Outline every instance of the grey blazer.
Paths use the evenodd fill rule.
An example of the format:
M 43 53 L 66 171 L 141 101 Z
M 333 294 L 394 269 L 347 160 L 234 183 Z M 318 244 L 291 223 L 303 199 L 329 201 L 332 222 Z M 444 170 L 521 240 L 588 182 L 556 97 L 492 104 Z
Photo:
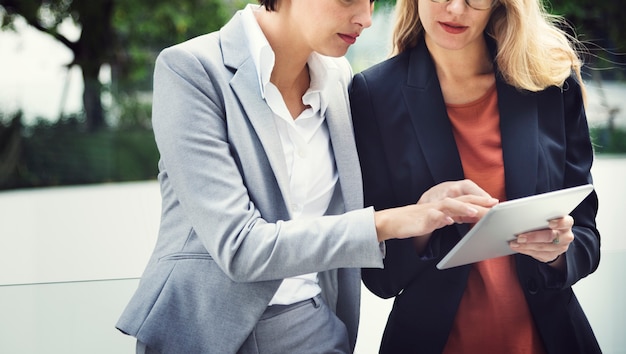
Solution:
M 162 198 L 162 212 L 158 241 L 136 292 L 116 325 L 119 330 L 136 338 L 162 353 L 235 353 L 250 333 L 284 278 L 319 271 L 323 295 L 329 305 L 346 325 L 353 349 L 356 339 L 360 302 L 360 267 L 382 267 L 382 256 L 375 232 L 372 208 L 362 209 L 362 183 L 350 116 L 347 89 L 351 78 L 348 62 L 343 58 L 325 58 L 329 65 L 337 65 L 343 74 L 325 114 L 339 177 L 338 184 L 326 216 L 307 220 L 290 220 L 288 178 L 280 141 L 271 111 L 261 96 L 255 66 L 250 56 L 239 12 L 220 31 L 204 35 L 164 50 L 157 59 L 154 78 L 153 107 L 153 128 L 160 153 L 159 176 Z

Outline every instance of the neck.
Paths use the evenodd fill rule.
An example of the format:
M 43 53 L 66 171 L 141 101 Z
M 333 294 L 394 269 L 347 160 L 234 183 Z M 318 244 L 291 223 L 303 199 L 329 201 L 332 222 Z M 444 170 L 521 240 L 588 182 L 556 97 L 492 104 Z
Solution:
M 495 78 L 493 64 L 485 41 L 484 40 L 459 50 L 451 50 L 443 48 L 434 44 L 428 36 L 426 38 L 426 44 L 435 64 L 436 72 L 438 77 L 444 100 L 447 104 L 462 104 L 471 102 L 483 96 L 495 83 Z
M 451 50 L 443 48 L 433 43 L 429 36 L 425 36 L 426 44 L 436 66 L 437 74 L 440 79 L 446 79 L 456 81 L 463 81 L 486 75 L 492 75 L 494 70 L 492 61 L 485 40 L 458 50 Z
M 299 43 L 303 43 L 298 26 L 291 24 L 288 16 L 289 12 L 289 2 L 283 2 L 279 11 L 260 11 L 256 13 L 257 20 L 275 55 L 275 61 L 270 80 L 278 89 L 292 117 L 296 119 L 305 108 L 302 98 L 310 85 L 310 78 L 307 63 L 311 50 Z
M 297 45 L 303 42 L 297 37 L 299 33 L 284 14 L 287 14 L 289 9 L 284 6 L 280 10 L 271 12 L 265 10 L 256 12 L 256 18 L 275 55 L 275 64 L 271 76 L 270 81 L 279 88 L 279 91 L 296 89 L 300 88 L 298 92 L 304 87 L 303 94 L 309 86 L 309 78 L 307 66 L 307 61 L 311 51 L 302 46 Z

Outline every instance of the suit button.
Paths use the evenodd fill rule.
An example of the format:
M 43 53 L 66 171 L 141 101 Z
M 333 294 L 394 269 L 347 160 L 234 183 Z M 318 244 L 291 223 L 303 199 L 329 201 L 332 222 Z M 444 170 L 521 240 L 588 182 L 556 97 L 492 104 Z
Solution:
M 537 283 L 535 279 L 532 278 L 528 280 L 526 286 L 529 293 L 533 295 L 537 294 L 539 289 Z

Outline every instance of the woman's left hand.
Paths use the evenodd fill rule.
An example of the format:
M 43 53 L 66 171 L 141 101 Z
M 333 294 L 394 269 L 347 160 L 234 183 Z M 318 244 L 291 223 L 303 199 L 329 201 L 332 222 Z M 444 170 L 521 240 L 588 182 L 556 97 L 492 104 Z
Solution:
M 518 235 L 517 239 L 510 242 L 510 247 L 515 251 L 532 257 L 541 262 L 548 263 L 554 266 L 558 266 L 562 264 L 561 255 L 566 252 L 570 244 L 574 239 L 572 228 L 574 221 L 572 217 L 568 215 L 562 218 L 554 219 L 549 222 L 548 229 L 539 230 L 525 233 Z

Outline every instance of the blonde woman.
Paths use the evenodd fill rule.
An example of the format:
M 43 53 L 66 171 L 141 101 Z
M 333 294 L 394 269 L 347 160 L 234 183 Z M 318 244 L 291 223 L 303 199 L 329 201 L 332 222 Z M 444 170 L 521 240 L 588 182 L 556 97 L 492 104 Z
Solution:
M 539 0 L 398 0 L 394 42 L 394 56 L 354 77 L 350 94 L 356 141 L 362 168 L 365 204 L 377 209 L 398 206 L 419 198 L 419 204 L 454 195 L 425 192 L 440 182 L 468 179 L 492 196 L 503 201 L 592 182 L 591 169 L 593 156 L 584 107 L 584 92 L 580 72 L 581 62 L 574 47 L 575 42 L 558 27 L 558 18 L 548 15 Z M 571 288 L 573 284 L 595 271 L 600 260 L 600 237 L 595 221 L 598 205 L 597 196 L 593 192 L 571 215 L 551 222 L 549 229 L 519 235 L 510 246 L 517 254 L 440 271 L 435 266 L 468 230 L 464 225 L 449 226 L 414 239 L 386 241 L 385 269 L 364 269 L 362 276 L 367 287 L 379 297 L 396 299 L 382 339 L 380 353 L 599 353 L 600 349 L 589 323 Z

